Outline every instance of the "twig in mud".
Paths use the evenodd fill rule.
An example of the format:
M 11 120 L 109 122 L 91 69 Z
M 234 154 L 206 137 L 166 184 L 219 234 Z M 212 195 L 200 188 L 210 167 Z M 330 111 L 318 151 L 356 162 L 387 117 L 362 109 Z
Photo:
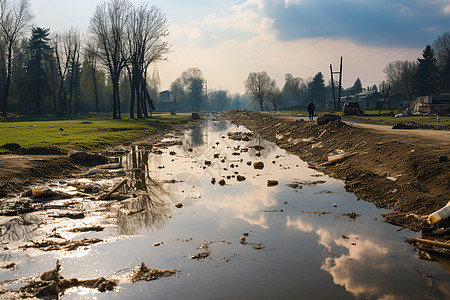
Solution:
M 101 195 L 100 194 L 99 199 L 104 200 L 108 200 L 111 196 L 111 195 L 119 190 L 122 186 L 126 184 L 127 180 L 126 178 L 125 178 L 109 192 Z
M 8 182 L 7 184 L 15 191 L 19 193 L 22 193 L 22 191 L 18 190 L 18 189 L 11 185 L 12 184 Z

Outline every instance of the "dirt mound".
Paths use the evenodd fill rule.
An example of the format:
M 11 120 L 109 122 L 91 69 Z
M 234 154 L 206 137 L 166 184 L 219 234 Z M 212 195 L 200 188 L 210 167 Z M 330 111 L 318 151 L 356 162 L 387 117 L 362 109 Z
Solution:
M 253 112 L 228 112 L 224 115 L 237 124 L 241 124 L 261 135 L 266 139 L 273 142 L 309 163 L 310 166 L 345 182 L 345 188 L 360 198 L 374 203 L 377 207 L 391 210 L 396 215 L 395 222 L 417 231 L 422 225 L 413 218 L 405 217 L 410 213 L 421 215 L 426 215 L 444 206 L 450 199 L 450 179 L 449 174 L 450 164 L 447 160 L 440 158 L 448 155 L 448 146 L 438 141 L 431 143 L 417 143 L 417 139 L 378 133 L 374 131 L 352 126 L 338 120 L 319 125 L 314 122 L 308 122 L 301 119 L 295 120 L 285 118 L 280 114 L 273 114 Z M 336 148 L 352 155 L 336 163 L 327 163 L 329 154 L 335 152 Z

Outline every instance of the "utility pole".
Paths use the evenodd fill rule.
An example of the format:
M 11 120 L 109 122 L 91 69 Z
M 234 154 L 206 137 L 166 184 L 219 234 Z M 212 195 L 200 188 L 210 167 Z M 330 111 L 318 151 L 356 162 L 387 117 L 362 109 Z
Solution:
M 207 85 L 207 81 L 205 80 L 206 89 L 205 94 L 206 94 L 205 105 L 205 110 L 208 111 L 208 92 Z
M 330 64 L 330 68 L 332 85 L 333 93 L 334 109 L 339 109 L 341 108 L 340 103 L 341 96 L 342 82 L 342 68 L 343 58 L 341 55 L 340 62 L 340 68 L 339 72 L 333 72 L 332 68 L 332 64 Z M 336 108 L 336 103 L 334 85 L 334 77 L 333 79 L 334 74 L 339 74 L 339 86 L 337 103 L 337 107 Z
M 335 90 L 334 83 L 333 75 L 332 64 L 330 64 L 330 70 L 331 78 L 332 88 L 333 102 L 334 110 L 336 110 L 337 109 L 336 104 Z
M 338 109 L 341 109 L 340 102 L 341 97 L 342 81 L 342 70 L 343 58 L 341 55 L 340 64 L 339 79 L 339 83 L 338 100 Z

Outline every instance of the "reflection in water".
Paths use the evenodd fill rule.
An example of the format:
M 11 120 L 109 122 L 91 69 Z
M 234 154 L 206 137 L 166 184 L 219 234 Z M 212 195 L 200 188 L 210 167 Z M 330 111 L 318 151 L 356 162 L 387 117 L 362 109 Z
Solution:
M 427 291 L 422 289 L 422 285 L 416 286 L 412 284 L 407 290 L 402 283 L 406 276 L 397 270 L 413 269 L 413 265 L 408 265 L 406 261 L 397 259 L 405 254 L 402 250 L 391 246 L 391 241 L 378 240 L 374 237 L 361 234 L 350 234 L 343 236 L 333 229 L 328 227 L 315 226 L 300 217 L 288 217 L 286 224 L 288 228 L 292 228 L 307 233 L 315 233 L 318 237 L 317 243 L 324 246 L 330 254 L 322 264 L 321 269 L 328 272 L 333 278 L 334 283 L 343 287 L 355 297 L 359 298 L 374 299 L 411 299 L 411 295 L 418 299 L 433 298 Z M 436 291 L 441 295 L 450 296 L 449 283 L 435 281 Z M 336 254 L 337 249 L 345 249 L 340 256 Z
M 257 133 L 249 142 L 249 147 L 252 147 L 259 146 L 264 148 L 263 151 L 257 151 L 256 149 L 252 148 L 249 149 L 249 156 L 255 159 L 257 158 L 260 159 L 265 159 L 271 155 L 278 147 L 273 143 L 267 141 L 267 140 L 263 139 L 261 135 Z
M 183 144 L 188 148 L 185 149 L 192 148 L 196 148 L 201 146 L 205 144 L 203 133 L 205 126 L 193 126 L 185 135 L 185 140 Z
M 120 234 L 135 234 L 142 228 L 158 230 L 162 228 L 169 218 L 171 211 L 169 202 L 167 200 L 167 193 L 164 189 L 162 184 L 150 178 L 148 161 L 149 157 L 149 151 L 139 149 L 136 145 L 127 156 L 123 158 L 122 163 L 124 167 L 130 174 L 130 181 L 127 187 L 127 193 L 133 195 L 133 198 L 122 202 L 120 207 L 117 211 L 117 223 Z

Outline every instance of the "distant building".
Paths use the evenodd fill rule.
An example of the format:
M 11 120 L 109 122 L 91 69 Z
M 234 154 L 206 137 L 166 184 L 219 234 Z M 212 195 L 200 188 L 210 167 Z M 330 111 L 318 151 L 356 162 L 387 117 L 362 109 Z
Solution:
M 159 101 L 156 105 L 156 111 L 165 112 L 169 112 L 173 110 L 174 108 L 174 103 L 173 103 L 171 95 L 172 95 L 170 91 L 166 90 L 159 93 Z
M 426 96 L 422 96 L 413 101 L 410 106 L 410 110 L 414 113 L 436 113 L 450 110 L 450 94 L 439 94 L 441 95 Z
M 341 106 L 343 106 L 346 101 L 355 101 L 359 103 L 359 104 L 362 109 L 376 109 L 378 104 L 379 99 L 383 97 L 382 96 L 378 91 L 374 90 L 370 90 L 368 91 L 364 91 L 360 93 L 353 95 L 349 95 L 341 97 Z
M 362 109 L 375 109 L 377 108 L 377 104 L 379 99 L 382 98 L 382 94 L 375 90 L 370 90 L 368 91 L 364 91 L 354 96 L 354 101 L 357 101 Z
M 404 109 L 409 103 L 406 97 L 400 92 L 394 92 L 396 93 L 389 94 L 386 98 L 386 99 L 381 96 L 378 100 L 377 105 L 377 109 L 387 109 L 391 110 L 400 109 Z

